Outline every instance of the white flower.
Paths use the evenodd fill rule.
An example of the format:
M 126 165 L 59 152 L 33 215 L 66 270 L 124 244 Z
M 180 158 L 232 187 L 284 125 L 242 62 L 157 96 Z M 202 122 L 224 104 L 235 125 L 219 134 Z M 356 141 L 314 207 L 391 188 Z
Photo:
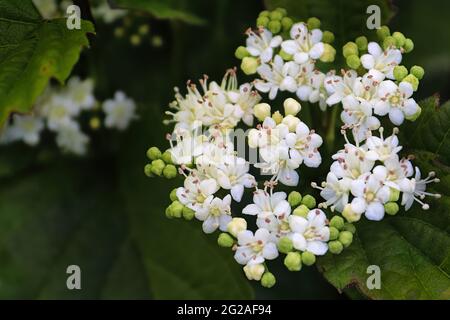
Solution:
M 423 199 L 427 196 L 431 196 L 439 199 L 442 195 L 435 193 L 425 192 L 427 184 L 441 181 L 437 178 L 435 178 L 435 172 L 430 172 L 427 178 L 421 180 L 421 174 L 420 170 L 417 166 L 415 169 L 415 174 L 414 178 L 410 179 L 403 179 L 400 187 L 403 192 L 402 200 L 401 204 L 405 206 L 405 210 L 409 210 L 414 202 L 417 201 L 422 207 L 422 209 L 427 210 L 429 209 L 429 205 L 423 202 Z
M 254 233 L 248 230 L 243 231 L 238 234 L 238 245 L 234 257 L 237 262 L 242 265 L 249 265 L 260 264 L 266 260 L 272 260 L 278 257 L 278 251 L 275 243 L 273 239 L 268 230 L 264 229 L 259 229 Z
M 399 130 L 393 130 L 393 134 L 385 139 L 384 140 L 383 133 L 384 128 L 380 128 L 380 137 L 370 136 L 366 141 L 366 145 L 369 151 L 366 154 L 370 159 L 375 161 L 378 160 L 383 162 L 391 158 L 396 157 L 398 153 L 402 148 L 402 146 L 399 146 L 399 142 L 398 138 L 396 134 Z
M 114 99 L 109 99 L 104 102 L 102 108 L 106 115 L 105 122 L 105 126 L 109 128 L 116 128 L 120 130 L 126 129 L 131 121 L 136 118 L 135 111 L 136 107 L 134 101 L 126 96 L 122 91 L 117 91 L 114 96 Z
M 33 146 L 39 143 L 41 131 L 44 129 L 44 122 L 42 118 L 38 116 L 32 115 L 22 115 L 14 114 L 13 117 L 13 124 L 6 128 L 5 137 L 4 136 L 5 142 L 10 142 L 14 141 L 23 140 L 27 144 Z
M 184 187 L 179 187 L 176 192 L 178 198 L 181 203 L 193 210 L 196 211 L 201 208 L 206 199 L 218 191 L 219 187 L 215 179 L 210 179 L 212 178 L 202 180 L 194 170 L 184 181 Z
M 389 114 L 389 118 L 394 125 L 401 125 L 403 122 L 405 117 L 407 118 L 413 116 L 420 108 L 413 98 L 409 98 L 413 95 L 413 89 L 410 83 L 406 82 L 402 82 L 397 86 L 393 81 L 387 80 L 380 83 L 378 90 L 379 101 L 375 104 L 374 109 L 375 114 L 382 116 L 388 114 Z
M 309 32 L 307 26 L 303 23 L 295 23 L 291 28 L 290 32 L 290 36 L 292 40 L 287 40 L 282 42 L 281 46 L 284 51 L 289 54 L 293 55 L 294 61 L 298 64 L 302 64 L 306 62 L 311 59 L 315 60 L 320 58 L 324 52 L 324 45 L 322 41 L 322 33 L 319 29 L 315 29 L 310 31 Z
M 234 91 L 229 91 L 228 95 L 231 101 L 236 104 L 237 108 L 241 110 L 236 112 L 239 114 L 242 113 L 242 120 L 245 124 L 249 126 L 253 125 L 253 120 L 254 116 L 253 107 L 260 101 L 261 97 L 255 90 L 252 90 L 252 85 L 248 83 L 244 83 L 246 84 L 241 85 L 239 89 L 239 93 Z
M 326 217 L 323 211 L 319 209 L 312 209 L 308 214 L 306 219 L 302 217 L 291 215 L 289 218 L 289 224 L 292 231 L 291 238 L 294 248 L 301 251 L 307 251 L 317 255 L 324 255 L 328 249 L 327 243 L 330 235 Z
M 86 153 L 87 145 L 89 141 L 89 137 L 82 132 L 79 127 L 78 123 L 74 122 L 71 122 L 67 124 L 58 128 L 56 139 L 56 142 L 59 147 L 65 151 L 79 155 L 83 155 Z
M 239 157 L 233 156 L 225 156 L 222 163 L 217 167 L 217 181 L 222 188 L 230 191 L 232 196 L 235 201 L 240 202 L 244 191 L 244 187 L 249 188 L 254 187 L 256 184 L 255 178 L 250 174 L 248 173 L 249 169 L 249 163 L 244 159 Z
M 195 216 L 198 220 L 203 221 L 202 228 L 205 233 L 212 233 L 218 228 L 222 231 L 226 231 L 228 223 L 232 220 L 231 213 L 231 197 L 229 194 L 222 199 L 210 195 L 205 200 L 198 208 L 195 213 Z
M 347 143 L 343 149 L 331 157 L 336 161 L 332 163 L 330 170 L 332 172 L 339 178 L 348 178 L 354 180 L 371 171 L 374 165 L 375 161 L 370 159 L 366 155 L 367 152 L 362 147 L 358 147 L 351 144 Z
M 400 50 L 395 48 L 389 48 L 383 51 L 379 44 L 375 42 L 370 42 L 368 45 L 368 54 L 361 55 L 361 63 L 366 70 L 374 69 L 379 71 L 384 74 L 388 78 L 394 80 L 393 70 L 396 66 L 400 64 L 402 59 L 402 55 Z
M 106 24 L 109 24 L 123 17 L 127 14 L 127 10 L 116 8 L 112 9 L 108 3 L 108 2 L 105 1 L 92 8 L 92 12 L 95 18 L 103 20 Z
M 342 212 L 347 204 L 348 204 L 351 184 L 352 180 L 346 177 L 339 179 L 332 171 L 327 174 L 326 182 L 323 183 L 323 187 L 319 187 L 315 184 L 312 186 L 321 190 L 320 194 L 327 202 L 320 204 L 325 208 L 330 207 L 331 211 L 337 210 L 338 212 Z
M 257 69 L 258 74 L 260 75 L 262 79 L 256 79 L 254 83 L 256 89 L 260 91 L 265 93 L 269 92 L 269 99 L 273 100 L 277 96 L 278 90 L 283 91 L 295 92 L 297 89 L 297 85 L 294 77 L 298 72 L 298 65 L 291 61 L 284 63 L 283 59 L 279 55 L 275 55 L 273 62 L 269 64 L 261 64 Z
M 64 91 L 64 93 L 67 97 L 70 100 L 80 108 L 83 109 L 92 109 L 96 102 L 96 100 L 93 94 L 93 90 L 94 84 L 92 79 L 88 79 L 81 81 L 79 77 L 74 76 L 70 78 Z
M 198 130 L 191 131 L 180 127 L 181 128 L 176 128 L 172 135 L 168 135 L 171 148 L 169 151 L 172 157 L 172 160 L 177 164 L 191 164 L 194 158 L 200 156 L 204 151 L 205 145 L 208 139 L 203 135 L 198 134 Z M 174 147 L 173 141 L 176 140 L 176 144 Z
M 272 33 L 268 30 L 264 28 L 260 28 L 254 32 L 249 28 L 246 33 L 248 37 L 246 41 L 246 49 L 252 56 L 259 57 L 263 63 L 267 63 L 272 59 L 273 53 L 273 48 L 279 47 L 282 41 L 282 36 L 277 36 L 273 37 Z
M 356 71 L 352 70 L 349 70 L 344 73 L 342 77 L 333 74 L 329 74 L 324 80 L 324 85 L 329 95 L 326 101 L 327 105 L 333 105 L 339 103 L 347 96 L 353 94 L 354 87 L 358 78 Z
M 257 216 L 257 225 L 259 228 L 263 228 L 276 233 L 279 229 L 280 221 L 285 219 L 291 214 L 291 207 L 286 199 L 287 195 L 283 192 L 269 193 L 263 190 L 259 189 L 254 192 L 253 203 L 246 206 L 241 213 L 245 214 Z
M 50 130 L 54 131 L 58 131 L 62 128 L 69 126 L 73 129 L 74 117 L 78 115 L 80 111 L 80 107 L 72 102 L 69 98 L 64 95 L 56 94 L 50 97 L 48 101 L 45 105 L 40 106 L 42 115 L 47 119 L 47 126 Z

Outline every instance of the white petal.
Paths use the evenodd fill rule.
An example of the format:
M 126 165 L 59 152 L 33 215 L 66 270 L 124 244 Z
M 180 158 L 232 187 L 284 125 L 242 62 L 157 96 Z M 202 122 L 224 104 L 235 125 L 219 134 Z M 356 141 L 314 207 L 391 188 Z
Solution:
M 231 194 L 234 200 L 238 202 L 240 202 L 241 201 L 244 190 L 244 186 L 240 184 L 237 184 L 231 188 Z
M 253 215 L 257 215 L 263 212 L 261 210 L 257 205 L 253 204 L 249 204 L 243 209 L 242 213 L 244 214 Z
M 272 260 L 278 257 L 278 251 L 276 246 L 275 243 L 270 242 L 265 245 L 263 249 L 263 257 L 268 260 Z
M 404 115 L 402 111 L 397 108 L 392 108 L 389 112 L 389 118 L 394 125 L 400 125 L 403 123 L 404 119 Z
M 365 55 L 361 56 L 361 64 L 362 64 L 364 68 L 368 70 L 373 68 L 375 64 L 375 61 L 373 56 L 369 54 L 363 54 Z
M 372 202 L 367 208 L 365 215 L 369 220 L 379 221 L 383 219 L 385 211 L 384 212 L 384 207 L 381 203 L 377 202 Z
M 323 242 L 319 241 L 311 241 L 307 243 L 307 246 L 306 251 L 308 251 L 316 255 L 323 255 L 327 252 L 328 248 L 327 244 Z

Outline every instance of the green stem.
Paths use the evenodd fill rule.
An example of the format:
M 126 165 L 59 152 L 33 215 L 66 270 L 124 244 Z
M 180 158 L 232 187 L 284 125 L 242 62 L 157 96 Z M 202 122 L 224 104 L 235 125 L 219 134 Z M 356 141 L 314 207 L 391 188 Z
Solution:
M 338 106 L 333 106 L 332 109 L 331 115 L 329 121 L 329 123 L 326 134 L 325 139 L 328 151 L 331 152 L 334 150 L 334 146 L 336 129 L 336 120 L 338 113 Z

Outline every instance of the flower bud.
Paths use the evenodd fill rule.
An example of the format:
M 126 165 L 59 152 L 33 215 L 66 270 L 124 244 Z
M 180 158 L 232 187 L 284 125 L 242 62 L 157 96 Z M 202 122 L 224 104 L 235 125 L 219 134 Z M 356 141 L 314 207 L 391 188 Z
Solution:
M 360 58 L 356 55 L 349 55 L 348 57 L 347 55 L 346 61 L 347 65 L 351 68 L 356 70 L 357 69 L 360 67 L 361 63 Z
M 289 195 L 288 197 L 288 201 L 291 207 L 296 207 L 300 205 L 301 203 L 302 197 L 300 193 L 296 191 L 292 191 Z
M 161 151 L 156 147 L 152 147 L 148 149 L 146 154 L 149 159 L 152 160 L 156 160 L 161 158 Z
M 265 272 L 262 277 L 261 280 L 261 285 L 266 288 L 270 288 L 274 286 L 276 282 L 276 278 L 275 277 L 272 273 L 268 272 Z
M 176 177 L 177 175 L 177 170 L 175 166 L 171 164 L 169 164 L 164 167 L 163 172 L 164 177 L 168 179 L 172 179 Z
M 259 17 L 268 17 L 270 13 L 268 10 L 263 10 L 265 11 L 262 11 L 259 13 Z
M 147 177 L 154 177 L 154 174 L 152 172 L 152 165 L 150 164 L 146 164 L 144 168 L 144 172 Z
M 167 218 L 172 219 L 173 217 L 171 210 L 171 206 L 168 206 L 165 210 L 165 215 Z
M 273 20 L 268 23 L 268 27 L 267 28 L 274 34 L 276 34 L 280 32 L 281 30 L 281 22 L 278 20 Z
M 244 266 L 243 270 L 244 270 L 246 277 L 250 280 L 254 280 L 259 281 L 261 278 L 265 270 L 265 267 L 261 264 L 251 264 L 253 265 L 248 265 Z
M 151 164 L 151 172 L 156 175 L 159 176 L 161 176 L 165 167 L 165 163 L 160 159 L 156 159 L 158 160 L 153 160 Z
M 292 98 L 287 98 L 284 102 L 283 104 L 285 112 L 285 115 L 291 115 L 295 116 L 301 110 L 301 106 L 299 102 Z
M 170 196 L 170 199 L 172 202 L 178 200 L 177 196 L 176 192 L 177 194 L 177 189 L 179 188 L 174 188 L 170 193 L 169 198 Z
M 396 215 L 398 212 L 399 211 L 399 207 L 397 203 L 395 202 L 389 202 L 385 204 L 384 203 L 385 212 L 390 215 Z
M 317 18 L 316 17 L 312 17 L 307 20 L 307 26 L 309 30 L 318 29 L 319 29 L 321 25 L 321 21 Z
M 290 272 L 291 271 L 300 271 L 302 266 L 301 263 L 301 256 L 299 252 L 289 252 L 286 256 L 284 260 L 284 264 Z
M 272 114 L 272 118 L 275 122 L 277 125 L 281 123 L 283 119 L 283 117 L 279 111 L 276 111 L 276 112 Z
M 313 196 L 309 195 L 306 195 L 302 198 L 301 203 L 307 207 L 307 208 L 312 209 L 316 207 L 316 200 Z
M 293 212 L 293 215 L 299 216 L 305 218 L 306 218 L 310 210 L 304 205 L 300 205 L 300 206 L 296 208 Z
M 288 115 L 283 118 L 282 123 L 286 125 L 288 128 L 290 132 L 295 132 L 297 126 L 300 122 L 300 119 L 292 115 Z
M 409 116 L 405 116 L 406 119 L 410 121 L 414 121 L 418 119 L 417 118 L 421 115 L 421 111 L 422 111 L 421 107 L 419 105 L 418 109 L 415 114 Z
M 322 42 L 327 43 L 333 43 L 335 39 L 335 37 L 333 33 L 329 31 L 324 31 L 323 34 L 322 38 Z
M 267 27 L 270 21 L 269 17 L 263 16 L 265 17 L 258 17 L 256 21 L 256 26 L 259 27 Z M 242 59 L 241 57 L 240 59 Z
M 274 10 L 277 11 L 281 13 L 284 18 L 287 14 L 287 10 L 285 8 L 279 7 Z
M 121 38 L 123 37 L 125 33 L 125 29 L 122 27 L 118 27 L 114 29 L 114 34 L 116 38 Z
M 406 53 L 407 53 L 411 52 L 414 48 L 414 44 L 412 40 L 408 38 L 409 39 L 406 39 L 403 47 Z
M 92 130 L 96 130 L 100 128 L 101 124 L 101 122 L 99 118 L 99 117 L 94 116 L 96 117 L 92 117 L 89 121 L 89 125 Z
M 333 227 L 339 230 L 341 230 L 344 226 L 344 219 L 340 216 L 334 216 L 330 221 L 330 227 Z
M 381 28 L 377 29 L 376 33 L 380 40 L 384 40 L 386 37 L 390 36 L 390 31 L 388 27 L 386 26 L 382 26 Z
M 245 57 L 246 57 L 250 55 L 245 46 L 239 46 L 235 51 L 235 57 L 241 60 Z
M 228 223 L 227 227 L 227 231 L 232 235 L 235 237 L 242 231 L 246 230 L 247 228 L 247 223 L 245 219 L 241 218 L 234 218 Z
M 402 65 L 398 65 L 400 66 L 395 66 L 393 71 L 395 79 L 398 81 L 402 81 L 408 74 L 408 71 L 406 67 Z
M 254 106 L 254 114 L 256 118 L 260 121 L 265 121 L 263 120 L 267 117 L 270 117 L 271 111 L 271 107 L 269 104 L 265 103 L 259 103 Z
M 385 50 L 392 47 L 396 47 L 397 43 L 397 42 L 395 38 L 391 36 L 387 36 L 383 41 L 383 47 Z
M 246 75 L 250 75 L 256 73 L 256 71 L 258 67 L 258 61 L 256 58 L 252 57 L 245 57 L 242 59 L 241 68 Z
M 348 222 L 344 224 L 343 230 L 351 232 L 353 235 L 356 231 L 356 227 L 351 223 L 348 223 Z
M 418 78 L 413 75 L 414 74 L 410 74 L 404 78 L 403 81 L 408 82 L 412 85 L 414 91 L 417 91 L 419 83 L 419 82 Z
M 353 211 L 350 204 L 347 204 L 344 208 L 342 215 L 348 222 L 355 222 L 360 220 L 361 216 L 361 214 L 359 214 Z
M 389 200 L 387 201 L 394 202 L 398 201 L 400 195 L 400 191 L 396 189 L 392 188 L 389 188 L 390 192 L 389 196 Z
M 320 61 L 327 63 L 329 62 L 333 62 L 335 58 L 336 52 L 336 50 L 330 44 L 326 43 L 324 43 L 324 51 L 320 58 L 319 57 Z
M 172 216 L 177 218 L 181 218 L 183 209 L 184 206 L 178 201 L 176 200 L 170 205 L 170 209 Z
M 356 44 L 359 50 L 359 51 L 363 51 L 367 50 L 368 46 L 368 41 L 366 37 L 365 36 L 361 36 L 357 38 L 356 37 L 355 42 Z
M 291 18 L 287 17 L 283 17 L 281 21 L 282 27 L 284 31 L 289 31 L 291 28 L 293 24 L 293 20 Z
M 340 254 L 342 251 L 343 250 L 343 246 L 341 242 L 336 240 L 334 241 L 330 241 L 328 244 L 329 251 L 334 254 Z
M 292 61 L 293 57 L 293 56 L 287 53 L 282 49 L 281 49 L 279 53 L 278 53 L 281 58 L 286 61 Z
M 333 227 L 330 226 L 329 229 L 329 240 L 334 240 L 338 239 L 339 234 L 339 230 L 337 228 Z
M 314 264 L 316 260 L 316 258 L 314 254 L 308 251 L 306 251 L 301 254 L 302 261 L 306 266 L 310 266 Z
M 279 21 L 283 18 L 284 14 L 283 16 L 283 11 L 281 10 L 276 10 L 278 9 L 271 11 L 269 15 L 269 16 L 271 20 L 275 20 Z
M 351 55 L 355 55 L 358 56 L 359 52 L 358 53 L 358 48 L 356 44 L 357 43 L 351 42 L 347 42 L 343 47 L 343 54 L 345 58 L 346 58 Z
M 425 72 L 423 68 L 419 66 L 416 65 L 412 67 L 411 66 L 410 73 L 413 75 L 419 80 L 421 80 L 423 77 Z
M 140 45 L 142 41 L 141 37 L 137 34 L 132 34 L 134 35 L 131 35 L 130 39 L 130 43 L 134 46 L 138 46 Z
M 287 237 L 282 237 L 279 241 L 277 247 L 278 245 L 278 249 L 281 253 L 285 253 L 286 254 L 292 251 L 293 249 L 293 244 L 291 240 Z
M 400 32 L 397 31 L 392 34 L 393 38 L 396 40 L 396 44 L 399 48 L 404 46 L 406 39 L 404 35 Z
M 352 242 L 353 240 L 353 235 L 351 232 L 347 231 L 341 231 L 338 238 L 339 242 L 341 242 L 344 247 L 348 247 Z
M 227 233 L 221 233 L 218 238 L 217 242 L 219 246 L 224 247 L 232 247 L 234 243 L 234 239 Z
M 189 221 L 193 219 L 195 215 L 195 211 L 188 207 L 184 206 L 182 211 L 182 215 L 184 219 Z
M 173 164 L 172 156 L 171 152 L 167 151 L 166 151 L 162 154 L 161 159 L 167 164 Z

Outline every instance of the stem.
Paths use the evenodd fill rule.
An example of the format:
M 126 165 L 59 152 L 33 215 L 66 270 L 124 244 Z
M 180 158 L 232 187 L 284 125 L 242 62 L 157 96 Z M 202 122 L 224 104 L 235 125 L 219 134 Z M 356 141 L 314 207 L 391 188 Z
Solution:
M 332 109 L 331 116 L 329 120 L 329 124 L 325 138 L 326 143 L 328 151 L 331 152 L 334 150 L 334 146 L 336 129 L 336 120 L 338 113 L 338 106 L 333 106 Z

